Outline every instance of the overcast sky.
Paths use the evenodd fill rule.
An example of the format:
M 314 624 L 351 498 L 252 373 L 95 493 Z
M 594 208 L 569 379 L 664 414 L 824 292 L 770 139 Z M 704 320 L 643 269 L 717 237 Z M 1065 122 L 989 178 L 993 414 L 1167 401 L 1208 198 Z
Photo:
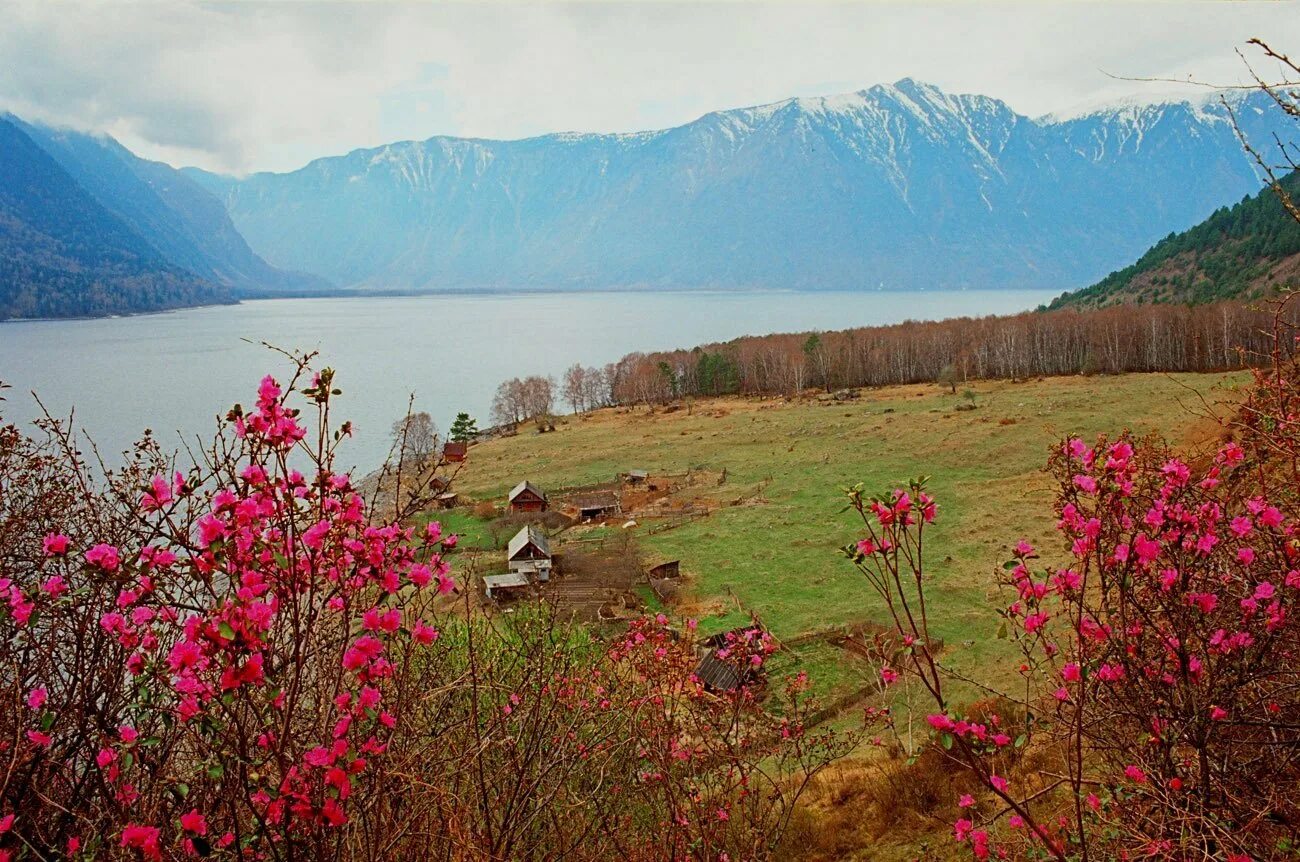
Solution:
M 228 172 L 295 169 L 313 158 L 393 141 L 443 135 L 518 137 L 554 131 L 629 131 L 677 125 L 715 109 L 771 102 L 791 96 L 844 92 L 912 76 L 951 91 L 992 94 L 1029 116 L 1123 97 L 1159 98 L 1169 89 L 1106 76 L 1187 78 L 1232 83 L 1245 73 L 1234 51 L 1253 35 L 1300 54 L 1300 7 L 1286 2 L 1222 3 L 785 3 L 438 3 L 65 3 L 0 1 L 0 106 L 26 118 L 109 132 L 141 155 Z

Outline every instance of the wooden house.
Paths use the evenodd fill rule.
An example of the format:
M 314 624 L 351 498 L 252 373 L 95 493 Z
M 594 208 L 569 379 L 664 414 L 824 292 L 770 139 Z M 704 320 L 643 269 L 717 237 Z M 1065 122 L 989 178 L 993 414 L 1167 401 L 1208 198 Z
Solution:
M 532 524 L 520 530 L 509 542 L 507 548 L 507 565 L 512 573 L 535 577 L 541 583 L 549 580 L 553 562 L 551 551 L 546 536 Z
M 513 513 L 544 512 L 548 507 L 548 501 L 546 495 L 538 488 L 526 480 L 514 487 L 508 496 L 508 508 Z
M 629 485 L 642 485 L 646 483 L 648 479 L 648 472 L 640 469 L 634 469 L 623 474 L 623 480 Z
M 443 461 L 450 463 L 460 463 L 465 461 L 469 443 L 461 441 L 448 441 L 443 448 Z

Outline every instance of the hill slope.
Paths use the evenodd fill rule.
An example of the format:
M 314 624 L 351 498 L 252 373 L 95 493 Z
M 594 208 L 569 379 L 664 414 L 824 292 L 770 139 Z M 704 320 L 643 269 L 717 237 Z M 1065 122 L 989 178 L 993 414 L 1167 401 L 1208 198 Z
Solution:
M 987 96 L 950 94 L 909 79 L 841 96 L 792 99 L 765 106 L 716 112 L 678 128 L 633 134 L 562 134 L 512 141 L 432 137 L 318 160 L 291 174 L 256 174 L 241 180 L 189 171 L 225 201 L 236 225 L 256 251 L 277 266 L 318 272 L 339 284 L 389 288 L 771 287 L 776 288 L 1065 288 L 1088 284 L 1140 253 L 1163 234 L 1191 226 L 1222 204 L 1260 187 L 1221 106 L 1181 103 L 1128 107 L 1075 117 L 1030 119 Z M 1252 96 L 1238 111 L 1249 134 L 1265 137 L 1288 126 L 1281 112 Z
M 190 178 L 166 164 L 140 159 L 108 135 L 93 135 L 28 123 L 11 116 L 7 117 L 62 166 L 103 207 L 117 216 L 172 264 L 247 297 L 269 293 L 316 292 L 328 289 L 330 285 L 319 277 L 275 269 L 253 252 L 234 226 L 220 201 Z
M 63 168 L 17 126 L 0 117 L 0 225 L 0 318 L 102 315 L 229 301 L 229 291 L 167 262 L 157 250 L 94 199 Z
M 1110 275 L 1093 286 L 1059 297 L 1050 307 L 1097 307 L 1134 302 L 1175 302 L 1198 303 L 1231 298 L 1254 299 L 1281 287 L 1300 285 L 1300 224 L 1287 212 L 1274 190 L 1267 188 L 1233 206 L 1220 208 L 1201 224 L 1181 233 L 1167 236 L 1131 265 Z M 1283 178 L 1281 185 L 1293 199 L 1300 199 L 1300 172 Z

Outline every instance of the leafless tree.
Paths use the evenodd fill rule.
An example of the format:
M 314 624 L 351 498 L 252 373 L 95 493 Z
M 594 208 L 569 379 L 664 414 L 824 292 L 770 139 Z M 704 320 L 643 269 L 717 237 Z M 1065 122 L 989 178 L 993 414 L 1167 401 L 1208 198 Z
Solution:
M 411 412 L 394 422 L 391 430 L 394 451 L 404 464 L 419 467 L 425 465 L 436 451 L 440 433 L 428 412 Z

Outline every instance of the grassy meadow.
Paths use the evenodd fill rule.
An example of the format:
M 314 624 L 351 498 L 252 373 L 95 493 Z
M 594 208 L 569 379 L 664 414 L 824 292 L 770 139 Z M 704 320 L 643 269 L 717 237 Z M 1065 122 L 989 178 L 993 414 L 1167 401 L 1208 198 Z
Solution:
M 975 410 L 956 411 L 967 398 L 931 384 L 862 391 L 857 401 L 701 399 L 677 411 L 610 409 L 563 420 L 555 433 L 539 434 L 526 425 L 519 435 L 475 445 L 457 478 L 456 489 L 474 499 L 503 501 L 508 489 L 525 477 L 544 488 L 607 481 L 620 471 L 639 468 L 662 474 L 696 468 L 727 472 L 725 484 L 691 491 L 721 505 L 708 516 L 650 536 L 647 521 L 636 528 L 646 558 L 681 559 L 690 597 L 681 610 L 699 618 L 705 632 L 747 622 L 752 610 L 781 640 L 843 624 L 882 620 L 882 611 L 864 580 L 837 549 L 859 537 L 841 489 L 860 481 L 870 490 L 887 490 L 914 476 L 927 475 L 941 512 L 927 543 L 927 567 L 932 579 L 932 625 L 946 643 L 945 663 L 978 681 L 998 684 L 1007 643 L 996 639 L 996 606 L 1006 603 L 995 586 L 996 573 L 1015 541 L 1024 537 L 1050 553 L 1056 550 L 1045 464 L 1049 447 L 1065 435 L 1157 431 L 1176 444 L 1204 445 L 1216 432 L 1207 412 L 1224 410 L 1248 375 L 1137 374 L 1114 377 L 1079 377 L 973 383 Z M 782 667 L 806 669 L 823 695 L 860 686 L 864 669 L 835 648 L 816 641 L 781 654 Z M 471 537 L 483 537 L 483 526 L 463 507 L 442 520 Z

